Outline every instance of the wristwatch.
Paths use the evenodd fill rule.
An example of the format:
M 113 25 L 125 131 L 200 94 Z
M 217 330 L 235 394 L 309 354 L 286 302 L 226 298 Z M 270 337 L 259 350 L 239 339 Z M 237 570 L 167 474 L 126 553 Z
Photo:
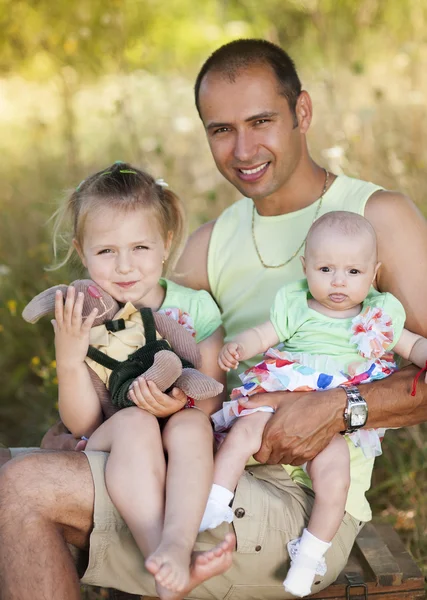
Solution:
M 365 426 L 368 418 L 368 407 L 365 399 L 361 395 L 359 389 L 355 386 L 340 386 L 345 392 L 347 396 L 347 404 L 343 415 L 345 426 L 345 430 L 341 432 L 342 434 L 351 433 Z

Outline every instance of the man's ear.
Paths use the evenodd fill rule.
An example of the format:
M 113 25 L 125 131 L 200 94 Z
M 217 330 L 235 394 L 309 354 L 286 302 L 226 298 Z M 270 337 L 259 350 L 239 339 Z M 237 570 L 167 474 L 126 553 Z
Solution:
M 78 254 L 82 263 L 85 268 L 87 268 L 87 266 L 86 261 L 84 256 L 83 251 L 77 239 L 73 238 L 72 243 L 74 248 Z
M 302 264 L 304 275 L 306 275 L 306 267 L 305 258 L 304 256 L 300 256 L 300 259 Z
M 299 129 L 301 133 L 306 134 L 310 126 L 313 114 L 311 98 L 307 91 L 303 90 L 298 97 L 295 109 L 296 117 L 298 124 Z

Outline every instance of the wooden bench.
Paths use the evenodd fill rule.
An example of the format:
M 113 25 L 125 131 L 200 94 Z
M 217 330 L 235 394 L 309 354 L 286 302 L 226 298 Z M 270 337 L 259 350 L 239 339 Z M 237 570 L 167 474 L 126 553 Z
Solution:
M 375 526 L 369 523 L 360 532 L 346 566 L 335 582 L 325 590 L 309 597 L 314 600 L 339 600 L 343 599 L 362 600 L 421 600 L 426 598 L 424 587 L 424 577 L 410 555 L 406 550 L 398 535 L 391 526 L 378 524 Z M 140 600 L 139 596 L 111 590 L 110 595 L 110 600 Z M 145 596 L 143 600 L 157 600 Z

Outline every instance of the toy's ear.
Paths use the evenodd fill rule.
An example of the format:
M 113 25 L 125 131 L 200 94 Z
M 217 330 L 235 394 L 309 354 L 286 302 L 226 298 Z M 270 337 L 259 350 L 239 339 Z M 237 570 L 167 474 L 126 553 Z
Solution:
M 56 291 L 61 290 L 62 294 L 65 296 L 67 292 L 68 286 L 64 284 L 59 284 L 61 285 L 54 286 L 40 293 L 29 302 L 22 312 L 22 317 L 28 322 L 34 324 L 42 317 L 50 313 L 54 313 Z
M 98 309 L 98 314 L 94 322 L 94 326 L 100 325 L 107 321 L 112 319 L 119 309 L 119 304 L 106 292 L 99 287 L 96 283 L 88 279 L 86 280 L 76 280 L 71 285 L 76 289 L 76 294 L 80 292 L 84 292 L 84 299 L 82 313 L 83 318 L 88 316 L 95 307 Z M 54 313 L 56 291 L 60 289 L 65 299 L 69 285 L 61 284 L 48 289 L 36 296 L 24 309 L 22 315 L 27 322 L 34 324 L 43 316 Z
M 107 321 L 112 319 L 119 309 L 119 304 L 111 295 L 97 285 L 93 280 L 87 279 L 83 280 L 76 280 L 71 285 L 76 289 L 76 294 L 80 292 L 84 293 L 84 299 L 82 313 L 83 318 L 88 316 L 94 308 L 98 308 L 98 313 L 93 325 L 96 326 L 104 323 Z

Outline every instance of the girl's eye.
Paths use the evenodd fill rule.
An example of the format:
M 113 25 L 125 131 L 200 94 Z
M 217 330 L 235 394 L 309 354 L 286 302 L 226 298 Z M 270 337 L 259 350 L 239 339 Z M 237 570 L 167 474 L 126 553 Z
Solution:
M 112 250 L 110 249 L 104 249 L 98 252 L 99 255 L 103 254 L 107 254 L 112 252 Z
M 320 270 L 321 272 L 328 273 L 330 271 L 329 267 L 321 267 Z
M 135 249 L 138 250 L 148 250 L 148 247 L 143 245 L 138 245 L 140 246 L 136 246 Z
M 350 272 L 350 274 L 355 275 L 360 273 L 360 271 L 356 269 L 352 269 L 348 272 Z

